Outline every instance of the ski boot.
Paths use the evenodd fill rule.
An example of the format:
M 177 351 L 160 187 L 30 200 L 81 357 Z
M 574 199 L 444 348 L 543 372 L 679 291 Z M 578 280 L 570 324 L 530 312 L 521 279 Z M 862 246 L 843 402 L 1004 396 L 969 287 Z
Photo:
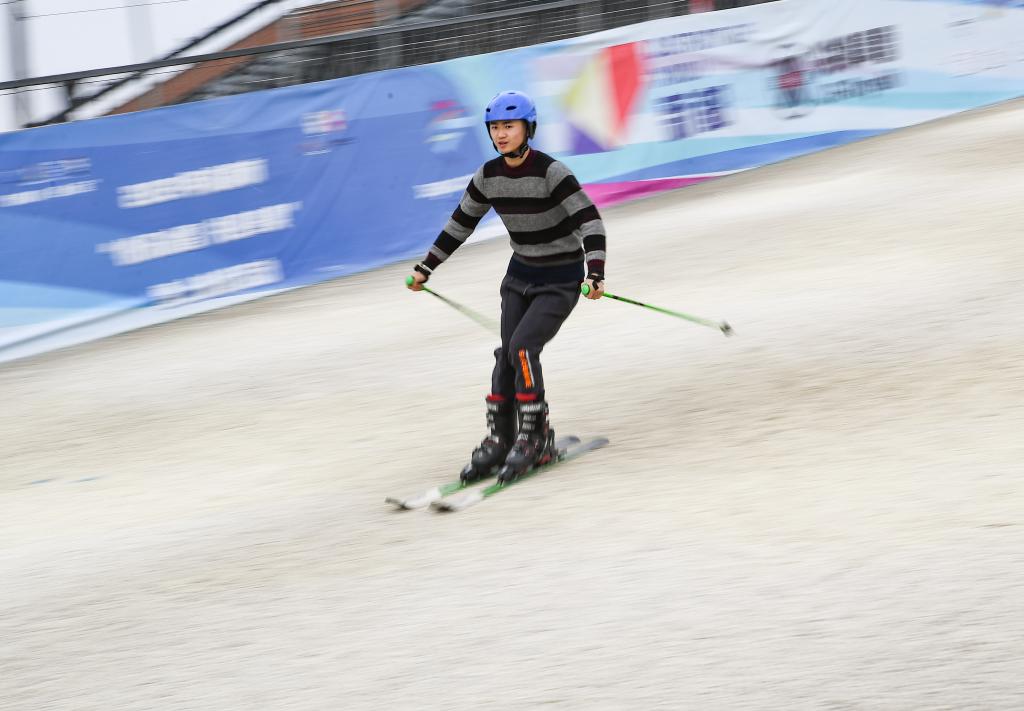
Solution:
M 548 406 L 544 400 L 519 403 L 520 431 L 498 474 L 498 483 L 503 484 L 511 483 L 532 469 L 550 462 L 556 455 L 554 433 L 548 422 Z
M 472 453 L 470 462 L 465 466 L 460 474 L 462 483 L 469 484 L 492 475 L 495 469 L 504 463 L 516 437 L 516 413 L 514 403 L 487 397 L 487 420 L 489 433 Z

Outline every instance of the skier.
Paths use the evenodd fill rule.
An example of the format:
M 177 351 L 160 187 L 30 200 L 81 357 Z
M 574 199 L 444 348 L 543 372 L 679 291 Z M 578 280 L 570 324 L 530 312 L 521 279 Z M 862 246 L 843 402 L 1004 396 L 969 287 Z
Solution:
M 600 214 L 567 166 L 528 145 L 538 126 L 534 101 L 519 91 L 503 91 L 486 106 L 484 122 L 499 157 L 487 162 L 475 173 L 455 211 L 422 262 L 415 266 L 409 288 L 419 292 L 435 270 L 469 237 L 488 210 L 493 206 L 509 232 L 513 253 L 501 286 L 501 346 L 496 349 L 491 391 L 486 400 L 489 433 L 475 450 L 460 476 L 466 484 L 490 475 L 498 468 L 498 482 L 507 483 L 554 457 L 554 437 L 549 424 L 540 357 L 543 348 L 556 334 L 579 300 L 582 282 L 590 286 L 589 299 L 599 299 L 604 293 L 606 235 Z

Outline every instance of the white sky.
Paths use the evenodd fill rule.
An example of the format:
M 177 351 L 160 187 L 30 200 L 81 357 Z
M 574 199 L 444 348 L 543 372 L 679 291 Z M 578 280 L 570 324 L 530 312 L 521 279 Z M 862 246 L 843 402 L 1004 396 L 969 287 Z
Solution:
M 26 15 L 50 15 L 56 13 L 76 13 L 26 19 L 30 76 L 39 76 L 147 61 L 167 53 L 194 37 L 256 4 L 255 0 L 70 0 L 26 0 L 22 4 Z M 190 53 L 214 51 L 281 15 L 290 8 L 313 3 L 309 0 L 286 0 L 257 13 L 233 33 L 216 42 L 200 46 Z M 13 76 L 6 0 L 0 0 L 0 80 L 12 80 Z M 49 89 L 29 92 L 33 119 L 39 120 L 63 108 L 59 91 Z M 11 96 L 0 96 L 0 131 L 16 129 L 14 102 Z M 132 22 L 147 17 L 152 28 L 152 42 L 147 52 L 146 36 L 132 33 Z M 165 2 L 144 7 L 123 7 L 144 2 Z M 77 12 L 96 8 L 117 8 L 98 12 Z

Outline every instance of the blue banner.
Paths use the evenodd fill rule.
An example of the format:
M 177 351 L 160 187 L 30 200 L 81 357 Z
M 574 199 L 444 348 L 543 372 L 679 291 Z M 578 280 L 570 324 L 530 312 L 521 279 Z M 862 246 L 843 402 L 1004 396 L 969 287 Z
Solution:
M 431 191 L 455 178 L 460 191 L 486 156 L 472 131 L 482 132 L 482 121 L 472 120 L 444 75 L 428 68 L 413 68 L 15 133 L 0 136 L 0 347 L 60 327 L 130 308 L 152 306 L 172 314 L 176 308 L 230 294 L 284 288 L 362 270 L 420 252 L 452 211 L 450 201 L 430 199 Z

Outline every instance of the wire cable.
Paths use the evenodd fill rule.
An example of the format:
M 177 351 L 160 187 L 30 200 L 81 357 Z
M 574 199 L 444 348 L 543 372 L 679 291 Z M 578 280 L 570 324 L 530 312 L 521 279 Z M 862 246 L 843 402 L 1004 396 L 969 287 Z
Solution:
M 191 0 L 155 0 L 150 2 L 139 3 L 117 6 L 88 9 L 31 15 L 24 16 L 20 19 L 31 19 L 89 13 L 125 9 L 137 7 L 145 7 L 159 5 L 175 4 L 184 2 L 188 2 Z M 6 2 L 2 4 L 13 4 L 13 2 Z

